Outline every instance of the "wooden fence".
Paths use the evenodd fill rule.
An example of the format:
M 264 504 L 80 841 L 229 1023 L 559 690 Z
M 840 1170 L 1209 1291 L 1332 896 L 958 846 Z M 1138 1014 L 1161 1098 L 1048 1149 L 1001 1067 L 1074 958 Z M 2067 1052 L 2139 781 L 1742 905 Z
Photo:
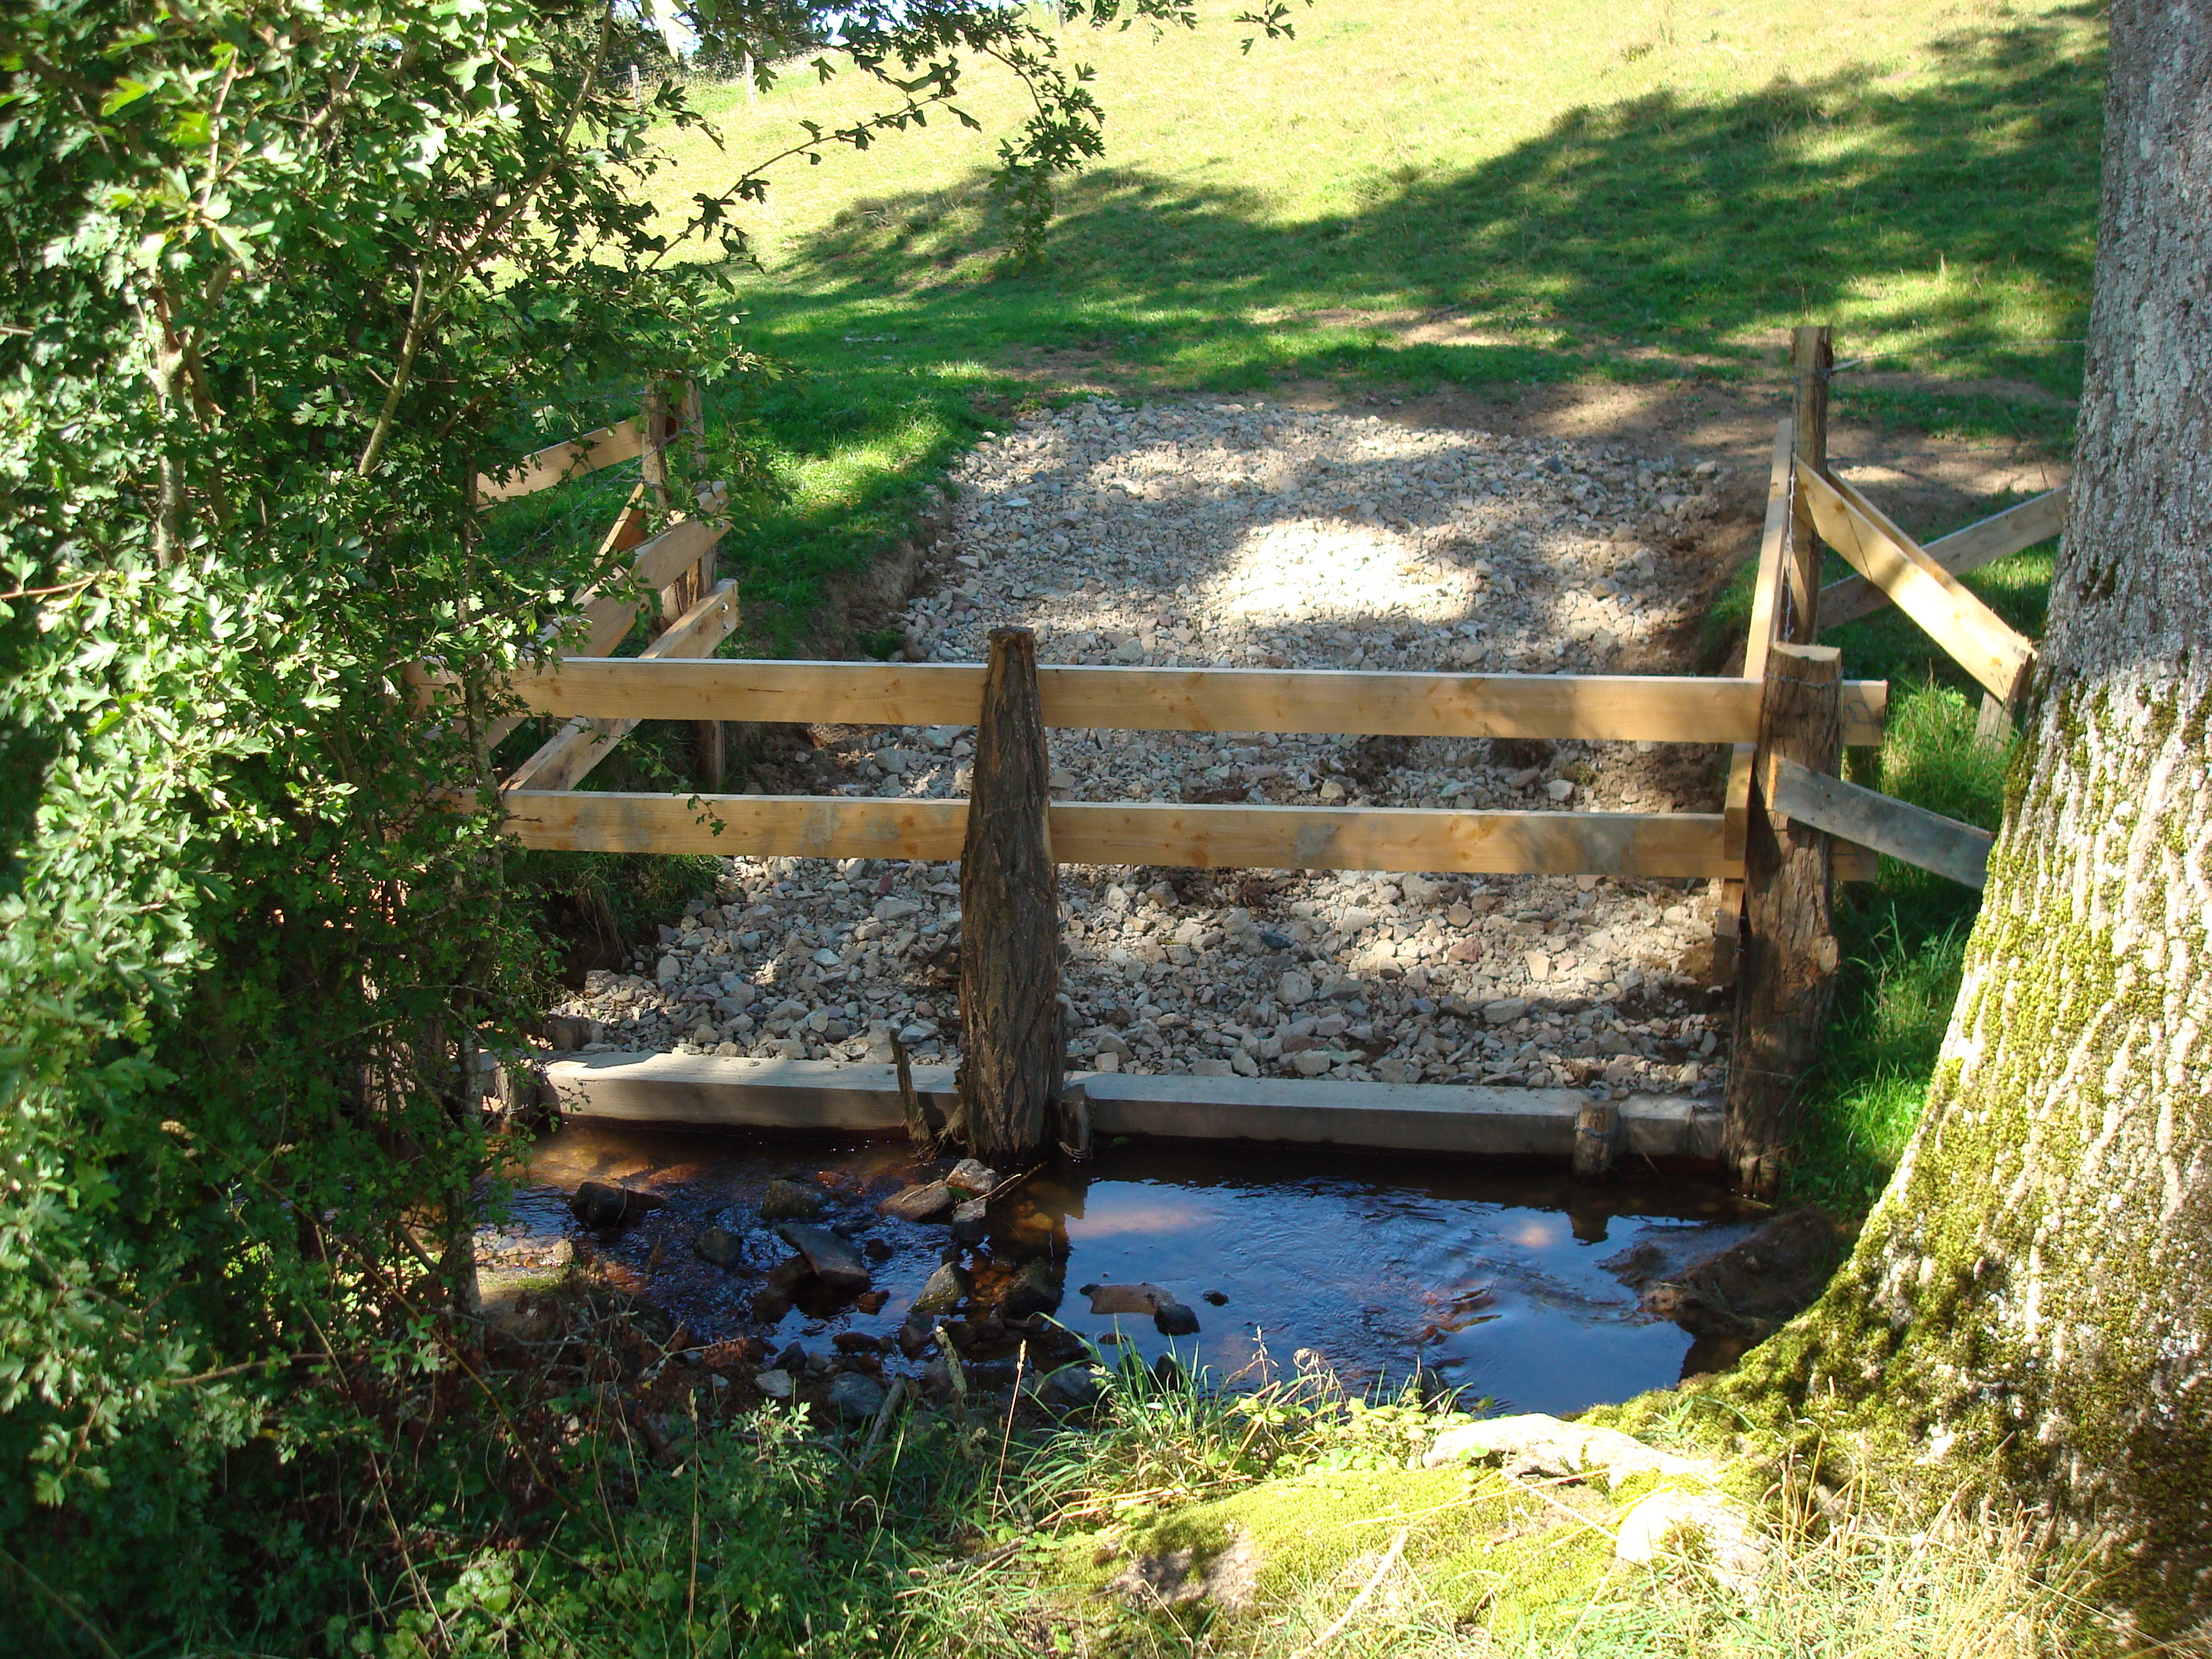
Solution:
M 1796 408 L 1778 428 L 1742 671 L 1729 677 L 1638 677 L 1039 665 L 1035 689 L 1046 727 L 1696 743 L 1731 749 L 1721 811 L 1711 814 L 1053 801 L 1047 811 L 1052 858 L 1067 863 L 1713 878 L 1722 884 L 1716 959 L 1740 981 L 1726 1158 L 1743 1189 L 1771 1195 L 1786 1150 L 1789 1103 L 1818 1053 L 1836 965 L 1832 883 L 1872 875 L 1875 848 L 1977 883 L 1990 837 L 1841 780 L 1840 751 L 1881 744 L 1887 684 L 1843 680 L 1820 629 L 1894 602 L 1985 687 L 1999 720 L 2026 690 L 2035 649 L 1957 581 L 1958 574 L 2048 538 L 2063 518 L 2062 489 L 1922 548 L 1828 466 L 1826 450 L 1829 331 L 1801 328 L 1795 339 Z M 639 605 L 592 589 L 574 596 L 580 647 L 511 678 L 508 690 L 526 711 L 567 723 L 501 781 L 508 827 L 525 846 L 557 850 L 944 860 L 962 857 L 969 809 L 964 799 L 721 794 L 720 731 L 728 720 L 974 726 L 984 693 L 984 665 L 714 660 L 738 618 L 732 583 L 714 580 L 715 522 L 675 517 L 665 460 L 668 446 L 697 429 L 697 401 L 649 396 L 641 418 L 529 456 L 507 477 L 478 481 L 482 500 L 507 500 L 635 457 L 643 475 L 600 550 L 608 559 L 628 551 L 634 583 L 661 592 L 655 637 L 638 658 L 609 655 L 634 628 Z M 708 733 L 706 788 L 696 794 L 578 792 L 574 787 L 624 734 L 645 720 L 692 721 Z M 1821 587 L 1823 541 L 1858 574 Z M 433 698 L 447 677 L 427 670 L 413 677 Z

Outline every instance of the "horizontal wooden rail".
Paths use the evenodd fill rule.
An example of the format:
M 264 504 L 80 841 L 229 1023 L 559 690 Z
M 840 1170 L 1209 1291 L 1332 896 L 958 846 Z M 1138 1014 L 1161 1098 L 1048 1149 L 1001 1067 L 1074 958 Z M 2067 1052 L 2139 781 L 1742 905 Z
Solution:
M 1352 671 L 1269 671 L 1046 665 L 1038 670 L 1045 721 L 1051 726 L 1176 731 L 1320 732 L 1737 743 L 1756 737 L 1759 684 L 1753 680 L 1719 678 L 1413 673 Z M 634 719 L 823 721 L 889 725 L 972 725 L 981 704 L 981 665 L 852 662 L 671 661 L 572 658 L 512 679 L 513 693 L 539 714 Z M 1861 681 L 1844 686 L 1846 742 L 1878 744 L 1886 713 L 1887 683 Z
M 2063 530 L 2069 490 L 2063 485 L 1925 544 L 1922 551 L 1953 575 L 1962 574 L 2051 538 Z M 1823 631 L 1872 613 L 1889 603 L 1887 593 L 1862 575 L 1852 574 L 1821 588 L 1818 614 Z
M 1279 806 L 1054 803 L 1049 820 L 1054 856 L 1060 862 L 1210 866 L 1710 878 L 1741 874 L 1725 854 L 1719 814 L 1485 811 Z M 961 856 L 968 809 L 965 800 L 507 791 L 507 826 L 526 846 L 544 850 L 946 860 Z
M 1797 476 L 1820 535 L 1860 574 L 1881 589 L 1969 674 L 2000 701 L 2011 704 L 2023 691 L 2036 656 L 2034 645 L 2005 623 L 1848 483 L 1826 479 L 1800 463 Z
M 553 445 L 523 458 L 512 471 L 500 477 L 480 474 L 475 481 L 476 501 L 480 507 L 527 495 L 577 477 L 635 458 L 643 451 L 645 438 L 641 428 L 634 421 L 627 421 L 566 442 Z
M 1991 833 L 1778 757 L 1772 760 L 1765 793 L 1772 810 L 1825 832 L 1923 868 L 1979 890 L 1985 885 L 1987 858 L 1995 839 Z

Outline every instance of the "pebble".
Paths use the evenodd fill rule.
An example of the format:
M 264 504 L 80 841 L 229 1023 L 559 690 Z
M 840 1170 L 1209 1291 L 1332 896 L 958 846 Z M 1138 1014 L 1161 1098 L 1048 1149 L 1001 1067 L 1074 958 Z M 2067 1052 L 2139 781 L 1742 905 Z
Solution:
M 927 558 L 940 574 L 901 623 L 910 660 L 980 661 L 991 626 L 1032 627 L 1045 662 L 1415 670 L 1634 672 L 1691 620 L 1710 556 L 1693 550 L 1722 512 L 1722 480 L 1668 457 L 1246 402 L 1098 403 L 1029 417 L 973 451 L 955 471 L 959 496 Z M 1724 1076 L 1726 1025 L 1698 996 L 1713 936 L 1705 884 L 1342 872 L 1213 872 L 1140 886 L 1127 867 L 1062 867 L 1071 1065 L 1143 1074 L 1318 1075 L 1711 1091 Z M 957 865 L 857 859 L 727 858 L 714 902 L 696 903 L 623 972 L 599 969 L 553 1013 L 595 1035 L 584 1048 L 880 1060 L 896 1031 L 919 1064 L 959 1058 L 942 1024 L 957 1000 L 930 963 L 958 934 Z M 1205 800 L 1607 811 L 1717 811 L 1716 752 L 1691 746 L 1386 739 L 1301 733 L 1052 732 L 1055 793 L 1069 800 Z M 970 732 L 944 726 L 871 729 L 808 752 L 820 775 L 775 784 L 794 791 L 939 799 L 966 793 Z M 1325 1004 L 1356 1028 L 1340 1044 L 1296 1028 Z
M 788 1372 L 776 1368 L 760 1371 L 754 1376 L 754 1382 L 762 1393 L 773 1399 L 788 1400 L 795 1390 L 795 1378 Z

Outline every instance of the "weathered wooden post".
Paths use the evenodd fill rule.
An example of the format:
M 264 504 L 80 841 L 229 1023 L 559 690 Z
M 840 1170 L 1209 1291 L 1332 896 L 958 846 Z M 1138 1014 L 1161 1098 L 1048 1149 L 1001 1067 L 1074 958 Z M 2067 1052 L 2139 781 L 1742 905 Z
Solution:
M 1747 841 L 1745 935 L 1724 1119 L 1723 1158 L 1734 1186 L 1751 1196 L 1771 1200 L 1778 1188 L 1798 1088 L 1818 1057 L 1832 997 L 1838 950 L 1833 933 L 1832 847 L 1828 836 L 1775 813 L 1769 805 L 1772 758 L 1786 758 L 1826 775 L 1836 774 L 1840 748 L 1840 656 L 1836 648 L 1777 642 L 1768 653 Z
M 666 514 L 673 502 L 667 451 L 679 435 L 689 430 L 696 450 L 702 429 L 703 411 L 697 384 L 687 379 L 674 397 L 666 387 L 649 389 L 641 398 L 641 419 L 646 440 L 641 453 L 641 471 L 649 503 L 657 514 Z M 705 599 L 716 582 L 717 550 L 711 545 L 696 562 L 659 593 L 659 614 L 651 630 L 657 635 Z M 722 724 L 719 720 L 694 722 L 694 744 L 699 763 L 700 781 L 708 793 L 720 793 L 726 775 L 726 752 Z
M 1832 331 L 1827 325 L 1804 325 L 1794 330 L 1792 340 L 1796 458 L 1823 477 L 1828 475 L 1827 440 L 1829 386 L 1833 363 Z M 1797 491 L 1790 528 L 1787 564 L 1789 604 L 1779 638 L 1808 645 L 1818 639 L 1817 613 L 1821 568 L 1820 544 L 1803 491 Z
M 976 740 L 961 871 L 962 929 L 960 992 L 963 1054 L 957 1078 L 961 1137 L 976 1157 L 1001 1168 L 1041 1155 L 1052 1138 L 1064 1056 L 1059 988 L 1060 928 L 1056 877 L 1049 836 L 1049 763 L 1037 680 L 1035 636 L 1029 629 L 1007 628 L 992 630 Z
M 1571 1170 L 1575 1181 L 1588 1182 L 1603 1181 L 1613 1172 L 1616 1148 L 1623 1127 L 1620 1108 L 1612 1103 L 1593 1101 L 1583 1105 L 1577 1113 L 1571 1157 Z

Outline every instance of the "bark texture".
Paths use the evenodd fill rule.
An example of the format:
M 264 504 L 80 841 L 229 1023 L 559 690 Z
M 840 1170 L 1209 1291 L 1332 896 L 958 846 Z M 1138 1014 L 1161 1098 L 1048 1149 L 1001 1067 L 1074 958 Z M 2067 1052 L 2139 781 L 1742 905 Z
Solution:
M 961 1136 L 977 1157 L 1000 1168 L 1040 1156 L 1052 1133 L 1064 1052 L 1058 994 L 1060 934 L 1056 875 L 1048 835 L 1048 755 L 1038 690 L 1034 635 L 1024 629 L 993 630 L 973 766 L 969 811 L 961 868 L 963 1058 L 957 1079 Z
M 1746 896 L 1739 986 L 1723 1127 L 1723 1159 L 1736 1190 L 1765 1200 L 1776 1197 L 1786 1159 L 1800 1086 L 1820 1057 L 1832 999 L 1838 951 L 1833 933 L 1832 846 L 1829 836 L 1775 813 L 1765 799 L 1764 779 L 1755 773 L 1746 840 Z M 1836 774 L 1840 754 L 1840 658 L 1835 647 L 1777 642 L 1767 658 L 1758 749 L 1760 757 L 1779 757 L 1826 775 Z
M 1779 1389 L 1802 1409 L 1884 1427 L 1924 1457 L 1995 1467 L 2014 1493 L 2045 1502 L 2063 1528 L 2112 1549 L 2119 1590 L 2154 1630 L 2197 1626 L 2212 1614 L 2212 968 L 2205 954 L 2212 897 L 2212 0 L 2124 0 L 2112 7 L 2102 211 L 2075 484 L 2043 665 L 1959 1000 L 1922 1127 L 1850 1261 L 1818 1310 L 1757 1354 L 1739 1389 Z

